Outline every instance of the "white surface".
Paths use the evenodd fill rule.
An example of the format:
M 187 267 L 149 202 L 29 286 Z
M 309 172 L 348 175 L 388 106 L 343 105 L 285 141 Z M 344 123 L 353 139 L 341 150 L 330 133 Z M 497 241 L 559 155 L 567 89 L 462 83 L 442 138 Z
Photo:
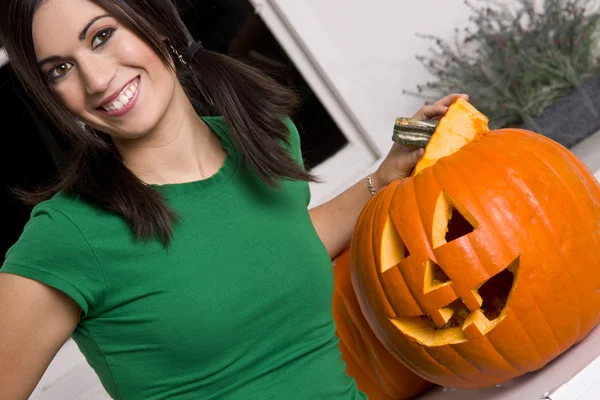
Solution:
M 429 81 L 432 77 L 416 59 L 416 55 L 425 55 L 433 42 L 417 37 L 416 33 L 433 35 L 453 41 L 455 28 L 466 26 L 471 12 L 461 0 L 432 0 L 425 2 L 394 0 L 372 0 L 367 4 L 357 0 L 251 0 L 257 10 L 299 68 L 300 72 L 305 73 L 302 62 L 308 60 L 313 67 L 308 69 L 307 80 L 315 89 L 314 82 L 324 82 L 329 89 L 316 91 L 320 99 L 345 134 L 355 143 L 364 143 L 366 148 L 374 150 L 375 158 L 383 157 L 389 151 L 394 120 L 399 116 L 411 116 L 424 104 L 424 100 L 403 94 L 403 90 L 415 90 L 417 85 Z M 320 171 L 325 171 L 322 189 L 335 194 L 340 186 L 350 186 L 355 180 L 350 170 L 345 173 L 348 178 L 334 181 L 327 175 L 330 171 L 325 165 Z M 348 125 L 339 124 L 338 119 L 353 122 L 352 131 L 347 130 Z M 331 108 L 329 98 L 335 98 L 338 106 Z M 497 0 L 501 3 L 514 4 L 514 0 Z M 317 196 L 314 200 L 316 204 L 326 200 Z M 285 27 L 271 20 L 285 21 Z M 295 39 L 290 43 L 286 38 L 291 34 Z M 538 5 L 542 0 L 534 0 Z M 355 133 L 363 137 L 356 138 Z
M 8 56 L 4 48 L 0 48 L 0 67 L 1 67 L 8 63 Z
M 380 156 L 388 152 L 394 119 L 399 116 L 412 116 L 423 104 L 423 100 L 402 94 L 403 89 L 414 91 L 417 85 L 426 82 L 432 78 L 414 56 L 426 54 L 431 42 L 417 37 L 416 33 L 431 34 L 452 40 L 456 26 L 466 26 L 470 12 L 461 0 L 430 0 L 426 2 L 402 0 L 372 0 L 367 3 L 356 0 L 255 0 L 276 4 L 287 16 L 302 38 L 305 46 L 326 73 L 334 90 L 338 93 L 359 122 L 368 139 L 378 148 Z M 514 0 L 498 0 L 504 3 L 514 3 Z
M 348 179 L 360 168 L 368 165 L 379 157 L 377 150 L 369 140 L 367 135 L 359 122 L 331 83 L 329 75 L 325 73 L 320 62 L 315 55 L 305 46 L 306 39 L 298 33 L 299 24 L 289 21 L 290 16 L 282 12 L 276 1 L 266 0 L 250 0 L 261 17 L 287 53 L 337 125 L 346 137 L 349 143 L 344 149 L 319 166 L 314 171 L 324 183 L 312 186 L 313 191 L 311 201 L 312 205 L 320 204 L 329 198 L 328 193 L 335 192 L 338 187 L 349 184 Z M 295 22 L 299 20 L 292 18 Z M 329 43 L 328 48 L 332 47 Z
M 600 354 L 600 324 L 584 339 L 540 370 L 529 373 L 497 387 L 477 390 L 458 390 L 439 387 L 417 398 L 421 400 L 475 400 L 484 399 L 488 400 L 529 399 L 541 399 L 548 398 L 554 400 L 600 399 L 600 387 L 597 383 L 600 379 L 600 362 L 598 358 Z M 584 395 L 589 397 L 575 397 Z
M 600 171 L 600 131 L 588 137 L 583 141 L 572 147 L 571 151 L 579 158 L 589 167 L 591 171 L 598 171 L 596 177 L 600 178 L 598 174 Z
M 99 379 L 96 374 L 87 362 L 74 341 L 70 338 L 59 351 L 29 399 L 32 400 L 104 400 L 111 399 L 102 386 Z
M 312 169 L 311 172 L 324 181 L 321 183 L 310 183 L 311 199 L 309 206 L 311 208 L 323 203 L 334 197 L 345 190 L 352 184 L 351 177 L 360 175 L 372 165 L 374 159 L 365 156 L 364 152 L 360 150 L 357 146 L 347 145 L 334 156 Z
M 548 396 L 553 400 L 597 400 L 600 396 L 600 358 L 598 358 L 567 383 L 560 387 Z

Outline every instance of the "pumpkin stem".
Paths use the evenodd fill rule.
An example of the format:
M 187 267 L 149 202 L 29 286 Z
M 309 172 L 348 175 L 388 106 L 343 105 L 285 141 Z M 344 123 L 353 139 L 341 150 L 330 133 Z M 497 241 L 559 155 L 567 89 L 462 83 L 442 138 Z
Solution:
M 431 120 L 427 120 L 423 121 L 404 117 L 400 117 L 396 119 L 392 139 L 395 142 L 405 145 L 418 148 L 425 147 L 431 138 L 437 126 L 439 121 Z

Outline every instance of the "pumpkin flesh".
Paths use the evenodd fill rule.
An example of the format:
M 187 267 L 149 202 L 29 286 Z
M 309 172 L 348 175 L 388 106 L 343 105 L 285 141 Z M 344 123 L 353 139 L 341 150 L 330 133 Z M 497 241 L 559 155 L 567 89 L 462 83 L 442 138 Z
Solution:
M 457 97 L 453 101 L 447 112 L 440 121 L 426 148 L 422 158 L 418 162 L 413 172 L 413 176 L 418 174 L 425 169 L 434 164 L 440 159 L 453 154 L 467 144 L 477 140 L 489 132 L 488 123 L 488 119 L 463 98 Z

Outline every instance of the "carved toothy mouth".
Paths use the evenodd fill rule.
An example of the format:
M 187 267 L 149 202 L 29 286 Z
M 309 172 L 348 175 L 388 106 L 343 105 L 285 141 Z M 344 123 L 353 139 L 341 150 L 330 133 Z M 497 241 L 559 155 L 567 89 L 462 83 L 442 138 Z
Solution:
M 459 343 L 487 334 L 506 316 L 510 299 L 514 285 L 515 275 L 518 270 L 520 258 L 518 258 L 505 269 L 482 284 L 480 288 L 474 290 L 481 299 L 481 307 L 471 312 L 460 297 L 438 311 L 440 315 L 446 315 L 446 322 L 442 324 L 436 323 L 430 314 L 413 317 L 403 317 L 391 318 L 390 320 L 400 331 L 422 344 L 428 346 L 436 346 Z
M 417 295 L 415 300 L 422 311 L 420 315 L 394 317 L 389 320 L 403 333 L 426 346 L 437 346 L 464 342 L 486 334 L 505 318 L 520 262 L 519 255 L 503 269 L 486 279 L 482 278 L 469 287 L 458 283 L 460 275 L 465 275 L 455 264 L 447 271 L 431 259 L 420 262 L 408 259 L 411 255 L 394 227 L 390 218 L 385 226 L 383 242 L 388 244 L 382 248 L 381 274 L 394 267 L 407 269 L 404 273 L 414 276 L 420 270 L 422 280 L 418 290 L 420 294 L 415 293 L 416 285 L 412 286 L 413 295 Z M 465 240 L 478 229 L 478 223 L 471 214 L 447 193 L 441 193 L 436 204 L 430 243 L 435 251 L 459 239 Z M 389 248 L 393 242 L 396 248 L 404 249 L 396 252 L 395 258 L 382 253 L 390 253 Z M 453 282 L 449 276 L 452 271 L 458 282 Z M 435 308 L 430 304 L 446 304 Z M 430 296 L 428 300 L 424 300 L 425 296 Z

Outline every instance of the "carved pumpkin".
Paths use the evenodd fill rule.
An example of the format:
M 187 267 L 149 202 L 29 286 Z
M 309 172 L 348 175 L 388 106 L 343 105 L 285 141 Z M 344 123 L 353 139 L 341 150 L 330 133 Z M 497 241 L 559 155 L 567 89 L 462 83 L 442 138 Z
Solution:
M 335 287 L 332 306 L 337 329 L 337 334 L 340 340 L 338 344 L 345 362 L 348 375 L 354 378 L 359 389 L 365 393 L 370 400 L 393 400 L 410 398 L 426 391 L 433 386 L 412 372 L 386 350 L 373 333 L 362 314 L 351 283 L 350 272 L 349 251 L 345 250 L 334 261 L 334 277 Z
M 583 163 L 562 146 L 540 135 L 525 130 L 507 129 L 488 132 L 486 118 L 463 99 L 455 101 L 439 124 L 411 178 L 392 183 L 369 202 L 358 220 L 351 246 L 351 277 L 363 314 L 381 343 L 410 369 L 425 379 L 445 386 L 459 388 L 480 388 L 502 383 L 527 372 L 539 369 L 587 335 L 600 320 L 600 185 Z

